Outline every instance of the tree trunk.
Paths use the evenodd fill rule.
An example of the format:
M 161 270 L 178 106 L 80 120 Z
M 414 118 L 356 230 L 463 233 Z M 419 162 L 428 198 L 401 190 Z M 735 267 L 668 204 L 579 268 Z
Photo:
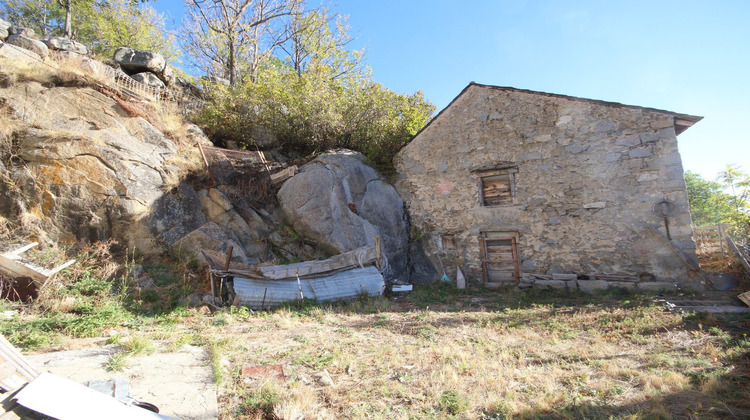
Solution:
M 65 19 L 64 36 L 68 38 L 72 38 L 72 31 L 71 16 L 72 0 L 68 0 L 64 5 L 66 14 Z
M 227 66 L 228 66 L 229 78 L 230 86 L 235 86 L 236 81 L 235 80 L 235 45 L 233 41 L 230 41 L 228 46 L 229 54 Z

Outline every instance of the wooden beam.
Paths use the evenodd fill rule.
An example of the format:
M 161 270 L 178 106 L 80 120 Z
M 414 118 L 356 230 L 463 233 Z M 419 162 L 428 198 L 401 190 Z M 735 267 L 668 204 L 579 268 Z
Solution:
M 383 270 L 382 253 L 381 237 L 379 235 L 375 235 L 377 236 L 374 236 L 374 244 L 376 255 L 376 266 L 379 270 Z
M 706 275 L 701 269 L 698 265 L 692 262 L 663 235 L 654 227 L 652 225 L 651 231 L 669 248 L 675 253 L 690 270 L 696 272 L 702 279 L 708 283 L 712 283 Z
M 34 242 L 29 244 L 14 251 L 10 252 L 10 254 L 17 255 L 19 255 L 24 252 L 39 245 L 39 243 L 38 242 Z
M 52 269 L 47 269 L 37 265 L 20 257 L 20 254 L 38 245 L 38 243 L 34 242 L 16 250 L 0 254 L 0 271 L 1 271 L 13 277 L 29 277 L 36 283 L 37 287 L 41 287 L 55 274 L 73 264 L 75 260 L 70 260 Z
M 726 240 L 741 262 L 746 273 L 746 274 L 750 275 L 750 264 L 744 256 L 744 255 L 739 249 L 735 243 L 730 235 L 726 235 Z

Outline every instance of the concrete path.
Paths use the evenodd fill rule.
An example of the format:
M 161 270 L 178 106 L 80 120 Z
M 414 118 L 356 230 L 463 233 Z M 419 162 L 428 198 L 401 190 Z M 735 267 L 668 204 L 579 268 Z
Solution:
M 172 352 L 166 345 L 158 345 L 157 351 L 149 355 L 140 355 L 127 358 L 126 366 L 122 372 L 106 372 L 103 367 L 112 356 L 120 351 L 117 345 L 109 345 L 78 350 L 63 351 L 25 356 L 35 368 L 81 383 L 89 381 L 120 379 L 128 381 L 131 396 L 137 400 L 155 404 L 160 410 L 160 414 L 187 420 L 206 420 L 218 418 L 217 390 L 208 352 L 203 348 L 186 345 Z

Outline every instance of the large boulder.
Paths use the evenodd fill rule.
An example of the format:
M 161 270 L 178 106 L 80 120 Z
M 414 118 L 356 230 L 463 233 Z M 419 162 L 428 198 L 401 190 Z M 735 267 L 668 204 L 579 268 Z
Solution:
M 390 280 L 408 280 L 407 265 L 408 243 L 407 218 L 403 202 L 393 186 L 384 181 L 373 168 L 364 163 L 365 157 L 358 153 L 344 150 L 326 154 L 303 166 L 298 174 L 284 183 L 278 193 L 282 211 L 297 232 L 333 252 L 339 253 L 374 244 L 374 236 L 381 236 L 384 250 L 390 269 L 386 277 Z
M 149 86 L 160 88 L 165 88 L 164 82 L 157 77 L 154 73 L 148 72 L 140 72 L 142 73 L 137 73 L 130 76 L 133 79 L 139 82 Z
M 10 36 L 17 35 L 24 36 L 30 38 L 36 39 L 36 35 L 35 31 L 31 28 L 24 27 L 16 25 L 11 25 L 8 30 Z
M 14 45 L 8 44 L 4 44 L 0 50 L 0 57 L 12 60 L 16 63 L 33 64 L 43 60 L 42 57 L 35 53 L 26 49 Z
M 79 54 L 86 55 L 88 52 L 87 48 L 82 44 L 76 41 L 71 40 L 66 37 L 52 37 L 43 41 L 44 43 L 49 49 L 57 51 L 66 51 Z
M 176 86 L 182 89 L 190 94 L 199 98 L 203 96 L 203 93 L 200 87 L 186 79 L 181 77 L 175 77 L 174 81 Z
M 49 56 L 49 51 L 47 47 L 43 42 L 27 37 L 23 35 L 12 35 L 5 41 L 9 44 L 17 46 L 35 53 L 36 54 L 45 59 Z
M 0 41 L 2 41 L 6 39 L 9 35 L 9 30 L 12 25 L 10 23 L 0 19 Z
M 123 71 L 132 76 L 137 73 L 150 72 L 154 74 L 167 85 L 171 83 L 174 77 L 171 69 L 162 55 L 157 52 L 137 50 L 127 47 L 121 47 L 116 50 L 113 58 Z

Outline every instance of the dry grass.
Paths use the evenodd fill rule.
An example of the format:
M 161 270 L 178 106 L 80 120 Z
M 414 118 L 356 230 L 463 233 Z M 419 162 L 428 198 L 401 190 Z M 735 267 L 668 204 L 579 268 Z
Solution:
M 37 82 L 47 87 L 60 86 L 82 87 L 89 86 L 94 86 L 102 81 L 91 73 L 80 60 L 70 59 L 63 59 L 59 62 L 49 63 L 41 63 L 12 60 L 0 58 L 0 68 L 2 68 L 2 75 L 0 75 L 0 87 L 8 87 L 13 86 L 18 83 L 31 82 Z
M 167 333 L 155 326 L 150 334 L 178 342 L 189 336 L 193 342 L 221 343 L 215 368 L 220 370 L 220 405 L 223 419 L 272 418 L 470 418 L 657 418 L 661 417 L 712 418 L 733 414 L 740 418 L 750 415 L 750 405 L 742 400 L 750 388 L 750 378 L 739 373 L 746 369 L 750 341 L 737 331 L 750 325 L 748 316 L 723 319 L 717 317 L 669 313 L 645 299 L 584 298 L 579 296 L 521 295 L 515 291 L 499 291 L 470 296 L 428 297 L 417 295 L 395 303 L 386 299 L 364 300 L 344 305 L 278 309 L 270 313 L 220 312 L 209 318 L 187 315 Z M 287 379 L 242 377 L 241 367 L 282 364 Z M 323 385 L 316 376 L 325 370 L 329 373 L 334 385 Z

